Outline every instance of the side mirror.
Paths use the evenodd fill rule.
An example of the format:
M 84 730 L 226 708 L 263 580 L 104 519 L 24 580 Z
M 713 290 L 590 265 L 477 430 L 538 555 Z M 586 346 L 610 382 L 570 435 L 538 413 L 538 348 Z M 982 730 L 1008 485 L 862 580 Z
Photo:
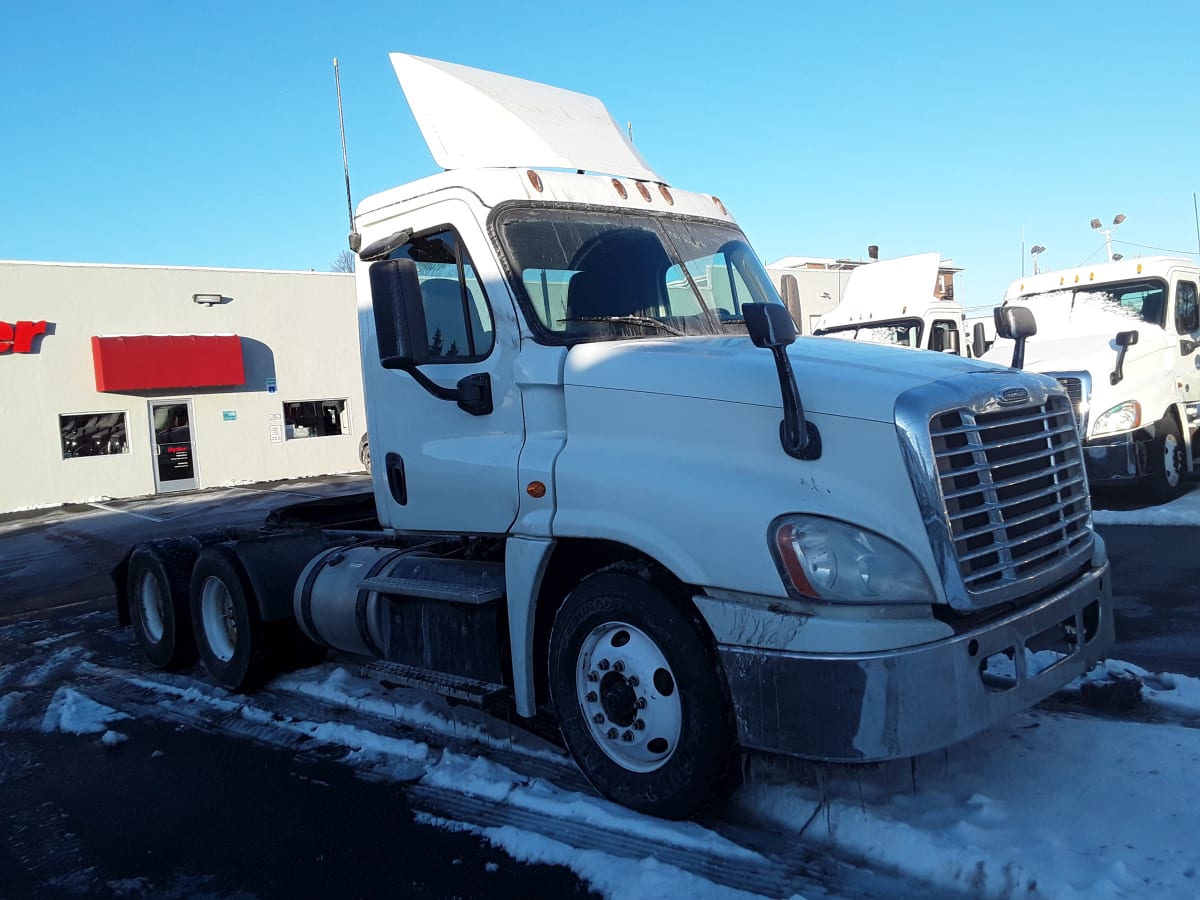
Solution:
M 1017 369 L 1024 368 L 1025 345 L 1027 338 L 1036 335 L 1037 331 L 1035 318 L 1030 310 L 1024 307 L 1003 305 L 994 309 L 994 318 L 998 337 L 1016 341 L 1011 366 Z
M 975 358 L 980 358 L 987 351 L 986 330 L 983 322 L 976 322 L 973 327 L 972 351 Z
M 1138 344 L 1139 333 L 1135 330 L 1116 333 L 1115 342 L 1118 348 L 1117 358 L 1114 370 L 1110 375 L 1110 384 L 1117 385 L 1123 378 L 1123 363 L 1128 347 Z
M 745 323 L 752 341 L 756 347 L 765 348 L 784 347 L 794 342 L 796 337 L 795 325 L 786 307 L 771 303 L 745 303 L 742 308 Z
M 379 357 L 384 368 L 397 369 L 413 368 L 426 360 L 429 346 L 419 282 L 415 262 L 405 259 L 391 259 L 372 263 L 369 275 Z
M 412 376 L 422 388 L 439 399 L 456 402 L 461 409 L 474 416 L 490 415 L 493 411 L 490 376 L 487 372 L 464 376 L 453 389 L 437 384 L 417 367 L 430 359 L 429 344 L 422 294 L 415 263 L 407 259 L 389 259 L 372 264 L 369 274 L 380 364 L 383 368 L 401 370 Z

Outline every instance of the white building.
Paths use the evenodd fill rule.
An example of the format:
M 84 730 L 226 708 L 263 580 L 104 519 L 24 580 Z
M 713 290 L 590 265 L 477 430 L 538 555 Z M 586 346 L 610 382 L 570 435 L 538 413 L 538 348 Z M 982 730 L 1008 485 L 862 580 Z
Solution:
M 0 512 L 102 497 L 126 497 L 205 487 L 361 470 L 357 445 L 366 430 L 353 277 L 343 274 L 0 261 Z

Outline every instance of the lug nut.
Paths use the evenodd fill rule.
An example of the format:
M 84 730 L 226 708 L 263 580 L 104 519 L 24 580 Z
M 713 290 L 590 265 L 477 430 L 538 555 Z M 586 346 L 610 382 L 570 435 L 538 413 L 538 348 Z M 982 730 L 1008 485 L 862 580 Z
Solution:
M 621 740 L 624 742 L 632 742 L 633 738 L 633 735 L 631 731 L 626 730 L 621 736 Z
M 606 659 L 601 659 L 597 664 L 597 668 L 602 671 L 606 671 L 610 669 L 610 662 Z
M 635 707 L 638 709 L 645 709 L 647 705 L 647 700 L 643 697 L 638 697 L 635 703 Z
M 619 736 L 616 728 L 610 728 L 607 733 L 607 737 L 614 740 Z
M 587 676 L 587 680 L 591 682 L 597 682 L 599 679 L 599 674 L 594 670 L 589 672 Z
M 645 729 L 646 725 L 643 719 L 638 718 L 633 724 L 633 729 L 640 731 Z
M 597 712 L 593 717 L 593 722 L 596 724 L 603 724 L 605 720 L 604 714 Z
M 627 678 L 627 683 L 632 687 L 637 687 L 640 683 L 638 678 L 636 675 L 632 675 Z
M 585 698 L 587 702 L 593 703 L 597 701 L 597 695 L 595 691 L 591 691 L 587 693 Z
M 618 660 L 613 665 L 613 670 L 618 673 L 622 673 L 625 669 L 625 665 L 622 661 Z

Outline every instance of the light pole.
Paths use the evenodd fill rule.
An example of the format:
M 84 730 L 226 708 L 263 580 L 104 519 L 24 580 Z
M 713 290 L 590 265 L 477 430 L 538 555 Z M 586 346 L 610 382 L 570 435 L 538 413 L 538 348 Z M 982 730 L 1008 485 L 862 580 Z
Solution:
M 1041 253 L 1045 252 L 1046 248 L 1041 245 L 1035 245 L 1029 250 L 1033 258 L 1033 274 L 1035 275 L 1039 274 L 1039 265 L 1038 258 Z
M 1111 235 L 1116 229 L 1127 217 L 1123 214 L 1119 214 L 1114 217 L 1111 227 L 1106 229 L 1102 227 L 1101 221 L 1097 218 L 1092 219 L 1090 224 L 1093 229 L 1099 231 L 1105 236 L 1107 256 L 1109 261 L 1113 261 L 1113 255 L 1111 245 Z

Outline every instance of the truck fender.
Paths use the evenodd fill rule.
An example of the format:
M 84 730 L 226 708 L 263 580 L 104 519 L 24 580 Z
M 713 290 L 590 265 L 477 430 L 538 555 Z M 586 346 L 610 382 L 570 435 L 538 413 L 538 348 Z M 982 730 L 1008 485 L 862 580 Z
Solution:
M 246 574 L 253 592 L 254 603 L 263 622 L 292 620 L 294 616 L 293 599 L 296 582 L 306 566 L 315 556 L 333 546 L 335 541 L 319 530 L 290 534 L 276 534 L 227 542 L 223 546 L 237 558 Z

